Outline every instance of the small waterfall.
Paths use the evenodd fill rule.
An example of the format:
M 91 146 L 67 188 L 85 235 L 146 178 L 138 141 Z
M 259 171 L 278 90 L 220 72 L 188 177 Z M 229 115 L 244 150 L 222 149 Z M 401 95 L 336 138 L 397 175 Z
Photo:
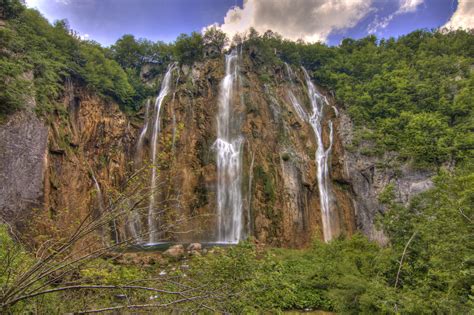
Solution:
M 148 130 L 149 121 L 149 117 L 150 99 L 148 99 L 146 103 L 144 125 L 139 137 L 139 139 L 137 145 L 137 149 L 136 154 L 138 159 L 141 159 L 143 151 L 143 147 L 145 138 Z
M 172 103 L 172 120 L 173 126 L 172 143 L 172 147 L 173 157 L 174 155 L 175 150 L 176 134 L 176 116 L 174 108 L 175 104 L 176 93 L 176 89 L 173 94 Z M 178 86 L 179 81 L 180 77 L 180 73 L 178 73 L 178 76 L 175 82 L 175 86 Z
M 176 68 L 176 64 L 174 63 L 169 66 L 162 83 L 160 92 L 155 102 L 154 111 L 154 122 L 151 142 L 152 146 L 152 164 L 151 187 L 150 185 L 151 190 L 149 202 L 148 217 L 149 243 L 156 243 L 158 239 L 159 235 L 158 231 L 159 227 L 159 222 L 157 222 L 157 216 L 155 208 L 156 183 L 157 171 L 156 161 L 157 155 L 158 138 L 160 130 L 160 114 L 163 101 L 170 91 L 171 83 L 172 73 Z
M 97 201 L 99 213 L 97 217 L 104 215 L 105 209 L 103 196 L 102 191 L 98 182 L 91 168 L 91 176 L 94 182 L 94 186 L 97 194 Z M 112 232 L 114 239 L 117 244 L 119 243 L 119 240 L 117 226 L 115 218 L 114 218 L 111 223 L 112 227 Z M 101 234 L 103 239 L 104 239 L 104 231 L 102 227 L 99 230 Z
M 225 76 L 220 84 L 219 107 L 217 119 L 217 139 L 213 145 L 217 153 L 217 205 L 218 225 L 217 230 L 218 242 L 233 243 L 237 243 L 241 239 L 242 229 L 242 207 L 243 209 L 241 188 L 242 176 L 242 161 L 241 151 L 243 143 L 239 128 L 235 125 L 238 120 L 233 113 L 233 101 L 234 89 L 238 83 L 239 69 L 239 55 L 235 49 L 230 54 L 226 55 L 225 64 Z
M 309 118 L 309 122 L 313 129 L 315 134 L 317 143 L 316 158 L 317 171 L 318 187 L 320 195 L 320 201 L 321 207 L 324 239 L 326 242 L 331 240 L 335 236 L 332 228 L 334 219 L 332 216 L 330 205 L 331 203 L 328 160 L 331 153 L 333 141 L 333 128 L 332 121 L 329 121 L 329 146 L 326 150 L 324 147 L 322 128 L 324 116 L 324 109 L 328 102 L 325 96 L 321 95 L 316 89 L 309 76 L 306 69 L 302 68 L 303 70 L 308 90 L 308 94 L 313 110 L 311 117 Z
M 295 76 L 293 71 L 289 65 L 289 64 L 285 62 L 285 64 L 287 75 L 291 84 L 293 84 L 293 79 Z
M 288 89 L 287 93 L 290 100 L 300 120 L 305 121 L 305 122 L 309 120 L 306 112 L 303 108 L 299 102 L 291 89 Z M 294 79 L 295 75 L 290 66 L 286 63 L 285 64 L 287 73 L 291 86 L 295 85 L 294 84 L 293 77 Z
M 291 102 L 299 118 L 303 121 L 308 121 L 308 116 L 305 111 L 302 107 L 292 91 L 290 90 L 288 90 L 288 95 Z
M 97 198 L 98 208 L 100 212 L 100 214 L 103 214 L 104 210 L 104 206 L 102 192 L 99 184 L 96 178 L 92 172 L 91 171 L 91 175 L 94 182 L 95 190 L 96 188 Z

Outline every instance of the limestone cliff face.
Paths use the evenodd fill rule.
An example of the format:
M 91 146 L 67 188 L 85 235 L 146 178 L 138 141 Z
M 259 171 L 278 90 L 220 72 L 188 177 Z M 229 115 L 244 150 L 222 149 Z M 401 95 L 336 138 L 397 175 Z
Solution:
M 316 146 L 314 134 L 309 124 L 299 119 L 288 97 L 289 80 L 285 77 L 284 66 L 274 68 L 265 74 L 257 73 L 251 59 L 244 56 L 241 62 L 241 83 L 234 104 L 238 104 L 236 118 L 241 120 L 241 132 L 244 139 L 243 158 L 243 183 L 242 188 L 246 233 L 253 236 L 261 242 L 273 245 L 298 247 L 307 245 L 313 237 L 321 238 L 321 214 L 316 175 L 315 152 Z M 219 84 L 224 75 L 223 59 L 215 59 L 207 62 L 196 64 L 192 67 L 181 67 L 179 77 L 172 96 L 165 103 L 162 116 L 162 131 L 160 135 L 160 155 L 165 163 L 161 163 L 160 170 L 161 181 L 167 183 L 180 197 L 179 214 L 193 218 L 184 229 L 188 234 L 180 234 L 180 238 L 212 240 L 216 229 L 216 154 L 212 146 L 216 139 Z M 343 160 L 339 157 L 343 151 L 340 139 L 336 137 L 334 141 L 334 157 L 331 161 L 333 207 L 338 217 L 339 233 L 352 234 L 356 228 L 350 186 L 344 176 Z M 298 79 L 295 90 L 309 113 L 310 107 L 303 79 Z M 335 121 L 336 136 L 339 128 L 338 119 L 330 107 L 326 117 Z M 329 141 L 329 135 L 324 134 L 325 146 Z
M 25 110 L 11 115 L 0 127 L 0 216 L 3 221 L 14 225 L 18 228 L 24 229 L 31 218 L 31 209 L 42 209 L 43 187 L 48 151 L 48 126 L 38 118 L 34 112 L 36 104 L 32 96 L 25 105 Z
M 408 164 L 400 164 L 396 158 L 397 154 L 393 152 L 387 152 L 382 156 L 369 156 L 363 153 L 364 149 L 369 148 L 374 145 L 371 141 L 363 141 L 356 144 L 354 139 L 353 124 L 345 111 L 341 109 L 339 122 L 340 126 L 339 137 L 342 141 L 343 151 L 337 155 L 344 166 L 342 176 L 350 186 L 352 190 L 351 196 L 354 206 L 357 229 L 361 231 L 371 239 L 383 245 L 388 242 L 386 235 L 375 226 L 376 214 L 384 214 L 385 208 L 378 200 L 379 195 L 389 185 L 393 185 L 396 201 L 407 205 L 411 197 L 432 187 L 433 183 L 431 179 L 433 172 L 414 169 Z
M 52 213 L 64 224 L 70 223 L 82 218 L 93 208 L 100 210 L 100 203 L 106 203 L 107 191 L 113 189 L 118 189 L 126 176 L 136 131 L 132 128 L 128 119 L 113 102 L 107 101 L 84 88 L 73 84 L 68 84 L 63 102 L 64 107 L 68 114 L 66 119 L 58 115 L 51 125 L 49 136 L 49 149 L 46 180 L 44 186 L 46 196 L 44 206 L 45 211 Z M 104 199 L 101 201 L 95 179 L 99 186 Z
M 151 138 L 149 132 L 144 138 L 143 150 L 137 153 L 137 142 L 145 117 L 144 111 L 138 114 L 133 123 L 114 103 L 96 95 L 78 83 L 68 82 L 58 110 L 42 120 L 34 113 L 34 100 L 28 104 L 27 109 L 12 116 L 0 127 L 0 178 L 2 182 L 0 193 L 0 209 L 2 218 L 34 238 L 41 234 L 45 237 L 66 235 L 90 210 L 98 211 L 107 206 L 109 192 L 120 190 L 127 177 L 150 157 Z M 251 56 L 241 56 L 238 93 L 234 94 L 235 118 L 239 120 L 240 132 L 244 140 L 242 154 L 243 171 L 242 190 L 245 233 L 263 243 L 276 246 L 301 247 L 308 245 L 313 238 L 322 238 L 322 223 L 315 157 L 317 145 L 312 127 L 299 116 L 290 99 L 288 91 L 292 91 L 307 113 L 312 113 L 303 72 L 294 68 L 294 78 L 290 81 L 283 65 L 263 69 L 256 66 Z M 215 240 L 217 221 L 216 217 L 217 177 L 216 154 L 213 145 L 217 137 L 217 121 L 219 86 L 224 74 L 224 60 L 220 57 L 187 66 L 179 66 L 173 75 L 171 91 L 163 101 L 157 160 L 159 189 L 156 197 L 162 201 L 173 198 L 166 208 L 168 220 L 174 222 L 186 218 L 167 238 L 182 241 Z M 404 166 L 400 168 L 382 167 L 380 158 L 368 158 L 353 148 L 353 127 L 347 115 L 327 93 L 328 103 L 322 124 L 324 147 L 329 145 L 329 120 L 334 124 L 332 155 L 329 161 L 331 206 L 335 223 L 335 234 L 349 235 L 359 230 L 381 243 L 386 241 L 384 234 L 374 228 L 375 215 L 384 210 L 377 200 L 378 194 L 390 183 L 394 184 L 400 201 L 407 202 L 411 195 L 430 187 L 430 174 L 413 171 Z M 118 234 L 110 236 L 120 238 L 131 231 L 120 225 Z M 142 216 L 141 223 L 146 228 L 146 218 Z M 103 197 L 99 199 L 98 187 Z
M 94 182 L 94 176 L 103 192 L 111 188 L 118 188 L 125 177 L 135 133 L 128 120 L 115 103 L 107 101 L 78 84 L 73 84 L 69 82 L 66 86 L 62 104 L 56 112 L 48 115 L 48 119 L 41 119 L 33 112 L 34 102 L 27 109 L 12 116 L 0 129 L 2 135 L 0 145 L 2 152 L 0 174 L 3 180 L 1 198 L 2 217 L 7 222 L 14 225 L 25 235 L 34 239 L 40 235 L 44 238 L 66 236 L 74 226 L 91 211 L 98 211 L 100 201 L 98 199 L 97 187 Z

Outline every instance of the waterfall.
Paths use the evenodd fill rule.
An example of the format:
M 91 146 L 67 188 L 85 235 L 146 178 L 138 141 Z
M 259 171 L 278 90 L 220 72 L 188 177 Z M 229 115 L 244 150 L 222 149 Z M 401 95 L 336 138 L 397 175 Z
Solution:
M 320 195 L 320 201 L 322 217 L 323 231 L 324 240 L 329 241 L 334 237 L 333 233 L 332 224 L 333 220 L 330 205 L 331 201 L 330 190 L 329 173 L 328 160 L 331 153 L 333 141 L 333 128 L 332 121 L 329 121 L 329 146 L 326 150 L 324 147 L 322 130 L 324 115 L 324 109 L 328 102 L 325 96 L 321 95 L 316 89 L 309 76 L 306 69 L 302 68 L 303 70 L 308 90 L 308 94 L 312 107 L 313 112 L 309 119 L 309 122 L 313 129 L 315 134 L 317 143 L 316 158 L 317 172 L 318 188 Z
M 175 148 L 176 136 L 176 116 L 174 108 L 175 105 L 176 89 L 173 94 L 172 103 L 172 121 L 173 125 L 172 144 L 172 151 L 174 157 Z M 175 86 L 178 86 L 179 81 L 180 77 L 180 73 L 178 73 L 178 76 L 175 82 Z
M 149 202 L 148 217 L 149 243 L 157 243 L 159 225 L 157 222 L 155 207 L 155 195 L 157 171 L 156 161 L 158 141 L 158 138 L 160 130 L 160 113 L 163 101 L 170 91 L 171 83 L 172 73 L 176 68 L 176 64 L 174 63 L 169 66 L 162 83 L 160 92 L 155 102 L 154 111 L 154 121 L 152 137 L 152 164 L 151 187 L 150 185 L 151 190 Z
M 150 102 L 149 98 L 146 103 L 145 113 L 145 117 L 144 124 L 143 128 L 139 136 L 139 139 L 137 144 L 137 148 L 136 155 L 137 153 L 137 158 L 141 158 L 141 153 L 142 155 L 144 141 L 148 130 L 149 118 L 149 114 Z
M 241 151 L 243 143 L 239 128 L 235 125 L 238 120 L 233 113 L 233 96 L 239 73 L 239 55 L 235 49 L 229 54 L 225 56 L 225 76 L 220 84 L 219 105 L 217 119 L 217 139 L 213 145 L 217 155 L 217 209 L 218 223 L 217 230 L 218 242 L 233 243 L 237 243 L 241 239 L 242 229 L 242 207 L 243 209 L 241 186 L 242 178 Z
M 302 107 L 292 91 L 290 90 L 288 90 L 288 95 L 291 102 L 300 120 L 304 121 L 308 121 L 308 117 L 305 111 Z
M 91 171 L 91 175 L 94 182 L 95 190 L 96 188 L 98 206 L 100 213 L 101 216 L 104 212 L 104 206 L 102 192 L 99 184 L 96 178 L 92 172 Z
M 309 121 L 308 116 L 306 112 L 300 104 L 296 97 L 291 89 L 288 89 L 287 93 L 290 100 L 300 120 L 305 121 Z M 293 78 L 295 77 L 294 73 L 289 65 L 285 62 L 287 73 L 291 86 L 293 86 Z
M 98 217 L 104 215 L 105 209 L 103 195 L 99 183 L 94 175 L 91 168 L 91 176 L 94 182 L 94 186 L 97 194 L 97 200 L 99 213 Z M 118 232 L 115 218 L 111 221 L 112 227 L 112 232 L 116 243 L 119 243 L 118 234 Z M 104 232 L 101 226 L 100 231 L 100 232 L 104 240 Z

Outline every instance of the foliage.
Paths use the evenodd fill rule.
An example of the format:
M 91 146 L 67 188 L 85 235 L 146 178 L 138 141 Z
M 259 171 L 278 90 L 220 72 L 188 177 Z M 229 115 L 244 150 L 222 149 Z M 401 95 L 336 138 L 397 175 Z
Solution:
M 0 272 L 0 291 L 4 291 L 20 273 L 30 266 L 32 259 L 28 253 L 16 242 L 9 236 L 8 226 L 4 224 L 0 224 L 0 259 L 1 263 Z
M 174 47 L 173 51 L 175 60 L 182 64 L 191 64 L 202 59 L 203 57 L 203 39 L 202 35 L 194 31 L 191 35 L 183 34 L 179 35 L 174 43 Z
M 110 47 L 110 53 L 114 60 L 118 62 L 123 69 L 132 69 L 138 72 L 140 72 L 142 66 L 148 63 L 151 64 L 162 65 L 170 62 L 172 55 L 172 48 L 171 46 L 159 41 L 155 43 L 145 39 L 137 39 L 132 35 L 126 34 L 116 41 L 116 43 Z
M 391 209 L 383 219 L 385 228 L 391 238 L 393 248 L 399 252 L 405 245 L 410 235 L 416 234 L 406 258 L 402 276 L 401 286 L 400 303 L 405 303 L 405 309 L 407 313 L 425 312 L 425 310 L 436 310 L 441 313 L 449 313 L 453 310 L 466 314 L 472 304 L 472 299 L 474 275 L 474 265 L 473 258 L 474 248 L 472 223 L 474 218 L 474 174 L 472 165 L 465 165 L 457 170 L 454 175 L 442 172 L 435 179 L 435 187 L 431 190 L 417 196 L 411 203 L 409 207 L 405 207 L 392 203 Z M 417 300 L 416 304 L 407 304 L 411 300 Z
M 229 41 L 225 33 L 217 28 L 216 26 L 212 26 L 205 31 L 203 38 L 203 42 L 204 46 L 206 49 L 211 51 L 211 55 L 210 53 L 209 56 L 215 56 L 220 54 L 225 46 L 227 45 Z
M 116 62 L 107 56 L 109 52 L 93 41 L 82 41 L 69 27 L 67 21 L 61 20 L 52 25 L 37 11 L 25 8 L 16 0 L 8 2 L 22 8 L 11 15 L 6 27 L 0 29 L 0 38 L 4 44 L 0 56 L 0 71 L 1 91 L 0 116 L 5 116 L 24 106 L 26 99 L 32 98 L 36 99 L 37 110 L 45 114 L 56 108 L 58 100 L 62 94 L 64 82 L 68 79 L 83 81 L 94 90 L 103 96 L 110 97 L 125 107 L 133 107 L 135 102 L 141 102 L 149 93 L 145 88 L 143 83 L 137 83 L 137 73 L 128 73 Z
M 129 82 L 126 72 L 113 60 L 106 58 L 102 49 L 100 46 L 91 43 L 81 44 L 81 56 L 85 61 L 84 65 L 79 70 L 80 75 L 82 76 L 91 87 L 95 88 L 104 95 L 107 95 L 121 101 L 122 103 L 129 104 L 135 92 L 130 83 Z
M 15 0 L 0 0 L 0 6 L 1 10 L 0 12 L 4 18 L 9 19 L 13 18 L 19 15 L 24 9 L 24 8 L 19 1 Z

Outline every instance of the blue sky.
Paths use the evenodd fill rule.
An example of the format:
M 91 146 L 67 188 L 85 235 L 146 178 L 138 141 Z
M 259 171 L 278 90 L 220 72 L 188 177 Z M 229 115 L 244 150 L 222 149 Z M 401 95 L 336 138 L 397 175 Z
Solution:
M 180 33 L 189 33 L 193 31 L 200 31 L 207 26 L 216 24 L 231 36 L 237 32 L 242 32 L 251 26 L 262 32 L 270 28 L 291 39 L 303 38 L 308 41 L 320 40 L 335 46 L 345 37 L 360 38 L 372 33 L 380 37 L 396 37 L 420 28 L 437 28 L 446 24 L 458 9 L 456 16 L 466 19 L 466 12 L 460 12 L 457 0 L 277 0 L 240 0 L 27 0 L 27 4 L 38 9 L 51 21 L 59 19 L 67 19 L 71 27 L 85 37 L 99 42 L 105 46 L 112 44 L 124 34 L 132 34 L 138 37 L 169 42 L 174 40 Z M 474 6 L 474 0 L 460 0 L 465 2 L 461 8 L 469 14 Z

